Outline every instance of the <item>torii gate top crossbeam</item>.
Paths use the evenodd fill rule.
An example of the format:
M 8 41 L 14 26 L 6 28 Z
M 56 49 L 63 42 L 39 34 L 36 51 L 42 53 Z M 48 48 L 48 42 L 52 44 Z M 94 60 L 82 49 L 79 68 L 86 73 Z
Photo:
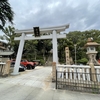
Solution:
M 40 28 L 40 34 L 42 34 L 46 32 L 50 33 L 51 32 L 54 30 L 57 32 L 65 31 L 65 29 L 69 28 L 69 24 L 65 25 L 59 26 L 44 28 Z M 15 33 L 20 34 L 24 33 L 27 34 L 33 34 L 33 32 L 34 34 L 33 29 L 29 29 L 25 30 L 15 30 Z

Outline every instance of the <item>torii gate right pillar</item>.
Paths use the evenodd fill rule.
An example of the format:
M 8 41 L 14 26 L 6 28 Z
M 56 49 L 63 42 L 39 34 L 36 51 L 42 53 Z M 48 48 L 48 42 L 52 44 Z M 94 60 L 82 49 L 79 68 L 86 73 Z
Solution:
M 53 42 L 53 62 L 59 63 L 58 62 L 58 56 L 57 43 L 57 34 L 55 30 L 53 32 L 53 40 L 52 38 Z

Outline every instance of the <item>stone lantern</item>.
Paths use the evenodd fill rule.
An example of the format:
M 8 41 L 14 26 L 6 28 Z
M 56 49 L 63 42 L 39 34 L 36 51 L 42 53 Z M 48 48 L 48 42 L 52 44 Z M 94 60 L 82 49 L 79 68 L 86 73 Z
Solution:
M 87 53 L 86 53 L 88 56 L 89 60 L 87 64 L 90 65 L 88 64 L 93 63 L 95 65 L 100 65 L 96 59 L 96 56 L 98 52 L 96 51 L 96 47 L 100 45 L 100 44 L 99 44 L 95 42 L 93 42 L 91 38 L 88 38 L 88 40 L 86 44 L 85 45 L 86 49 L 87 47 Z

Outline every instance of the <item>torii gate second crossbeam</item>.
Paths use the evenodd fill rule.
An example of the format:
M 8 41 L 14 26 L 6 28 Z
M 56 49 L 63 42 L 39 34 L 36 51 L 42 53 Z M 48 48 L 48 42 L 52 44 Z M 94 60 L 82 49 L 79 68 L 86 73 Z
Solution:
M 69 26 L 67 23 L 67 25 L 52 27 L 44 28 L 40 28 L 40 32 L 41 36 L 39 37 L 31 36 L 27 36 L 27 34 L 33 34 L 34 33 L 32 29 L 24 30 L 16 30 L 15 33 L 17 34 L 21 34 L 21 36 L 19 37 L 15 37 L 15 40 L 20 40 L 20 42 L 17 55 L 15 65 L 13 72 L 14 73 L 10 73 L 13 75 L 17 75 L 20 73 L 18 72 L 19 68 L 21 59 L 23 50 L 25 40 L 35 40 L 48 39 L 52 39 L 53 43 L 53 62 L 59 63 L 58 62 L 58 57 L 57 42 L 57 38 L 65 38 L 66 36 L 66 34 L 56 34 L 62 32 L 62 31 L 66 31 L 64 30 L 70 27 Z M 44 33 L 50 33 L 50 35 L 41 35 Z

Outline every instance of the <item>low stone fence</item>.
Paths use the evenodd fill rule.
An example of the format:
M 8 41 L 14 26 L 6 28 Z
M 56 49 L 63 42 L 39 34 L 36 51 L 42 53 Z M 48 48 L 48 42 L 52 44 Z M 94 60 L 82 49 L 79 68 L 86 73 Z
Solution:
M 100 66 L 93 66 L 93 64 L 90 64 L 90 66 L 70 65 L 59 65 L 57 64 L 56 66 L 56 63 L 53 63 L 52 66 L 52 80 L 56 83 L 55 87 L 56 85 L 56 89 L 65 89 L 69 90 L 67 89 L 71 90 L 84 91 L 89 92 L 100 93 Z
M 8 76 L 10 72 L 10 60 L 6 61 L 6 63 L 0 62 L 0 76 Z
M 57 71 L 62 73 L 58 73 L 57 76 L 59 78 L 73 79 L 77 80 L 75 79 L 80 80 L 86 80 L 91 81 L 89 80 L 94 81 L 100 82 L 100 66 L 94 66 L 94 70 L 93 68 L 90 67 L 92 66 L 86 66 L 72 65 L 57 65 L 56 68 L 57 66 Z M 93 74 L 95 75 L 92 75 Z
M 56 78 L 56 70 L 59 72 L 61 72 L 57 74 L 58 79 L 59 78 L 60 78 L 64 79 L 62 78 L 70 79 L 74 79 L 81 80 L 79 79 L 84 80 L 88 80 L 89 82 L 91 77 L 92 81 L 96 81 L 100 82 L 100 75 L 97 74 L 100 74 L 100 66 L 93 66 L 91 63 L 90 66 L 76 65 L 63 65 L 57 64 L 57 66 L 55 62 L 53 62 L 52 67 L 52 79 L 55 80 Z M 92 78 L 91 73 L 94 74 L 96 73 L 96 76 L 95 74 Z M 81 73 L 88 73 L 87 77 L 85 74 L 83 74 Z M 65 73 L 66 71 L 66 75 Z

